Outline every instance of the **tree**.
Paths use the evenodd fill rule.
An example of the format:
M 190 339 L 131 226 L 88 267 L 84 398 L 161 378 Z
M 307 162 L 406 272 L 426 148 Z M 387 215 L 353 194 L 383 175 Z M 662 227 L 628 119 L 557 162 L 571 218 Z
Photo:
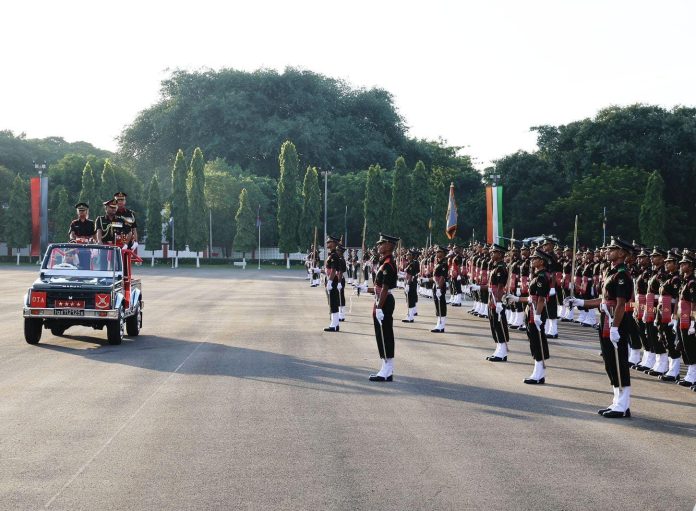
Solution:
M 190 167 L 188 178 L 188 198 L 189 202 L 188 221 L 189 230 L 188 233 L 188 242 L 190 249 L 197 252 L 201 251 L 206 247 L 208 236 L 208 215 L 206 211 L 204 189 L 205 188 L 204 161 L 203 154 L 200 148 L 196 148 L 194 152 Z
M 431 217 L 432 195 L 430 177 L 423 162 L 418 161 L 412 173 L 410 187 L 411 191 L 410 200 L 411 200 L 408 217 L 407 239 L 412 242 L 420 246 L 425 243 L 428 232 L 428 223 Z
M 55 212 L 53 242 L 65 242 L 69 241 L 69 236 L 68 232 L 71 221 L 75 218 L 74 205 L 70 203 L 67 190 L 62 185 L 58 191 L 58 204 L 57 209 Z
M 82 187 L 79 198 L 79 202 L 83 202 L 87 203 L 92 211 L 99 211 L 102 205 L 102 201 L 99 201 L 96 191 L 95 179 L 92 168 L 89 162 L 87 162 L 83 170 L 82 177 Z
M 24 180 L 18 174 L 14 180 L 9 200 L 9 204 L 6 215 L 6 225 L 5 234 L 9 252 L 13 248 L 18 249 L 26 247 L 31 242 L 31 222 L 30 209 L 29 190 L 28 183 Z
M 184 158 L 184 153 L 180 148 L 176 155 L 175 163 L 172 172 L 172 184 L 171 213 L 174 220 L 174 239 L 172 241 L 172 245 L 175 250 L 183 249 L 188 241 L 188 215 L 187 178 L 187 167 Z
M 409 173 L 404 158 L 400 156 L 395 163 L 393 177 L 390 219 L 390 232 L 394 235 L 401 236 L 405 245 L 415 244 L 417 240 L 410 238 L 409 225 L 409 210 L 414 206 L 411 202 L 410 193 Z
M 321 223 L 321 201 L 318 174 L 316 167 L 308 166 L 304 178 L 302 191 L 303 205 L 301 219 L 299 225 L 298 239 L 301 248 L 308 247 L 314 240 L 314 232 L 316 227 L 318 229 Z
M 105 160 L 101 177 L 101 196 L 105 198 L 113 197 L 116 192 L 120 191 L 118 185 L 115 172 L 109 159 Z
M 664 192 L 664 182 L 658 171 L 655 171 L 650 174 L 646 184 L 644 197 L 640 210 L 639 221 L 641 242 L 649 246 L 657 245 L 666 248 L 668 247 L 668 241 L 666 235 L 666 223 L 667 217 L 665 204 L 663 196 Z
M 152 251 L 161 249 L 162 227 L 162 204 L 160 196 L 158 179 L 155 174 L 151 180 L 148 193 L 146 229 L 146 246 Z
M 278 244 L 280 251 L 286 253 L 296 252 L 299 248 L 298 233 L 299 218 L 302 210 L 301 199 L 298 192 L 298 182 L 299 160 L 295 146 L 292 142 L 287 141 L 282 144 L 279 157 L 280 169 L 280 178 L 278 184 L 278 207 L 277 218 L 279 239 Z
M 235 250 L 242 252 L 244 258 L 246 252 L 253 250 L 256 245 L 255 232 L 255 216 L 250 206 L 247 190 L 243 188 L 239 197 L 239 208 L 235 216 L 236 226 L 236 232 L 233 243 Z
M 370 245 L 377 241 L 380 232 L 386 232 L 389 226 L 389 215 L 390 211 L 389 190 L 384 181 L 383 171 L 379 165 L 373 165 L 368 170 L 366 183 L 364 204 L 365 226 L 365 236 L 366 244 Z

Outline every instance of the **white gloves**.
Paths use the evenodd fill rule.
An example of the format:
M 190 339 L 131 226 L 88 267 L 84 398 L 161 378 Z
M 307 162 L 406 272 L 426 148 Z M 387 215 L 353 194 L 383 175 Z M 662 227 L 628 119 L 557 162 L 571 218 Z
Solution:
M 329 291 L 333 290 L 333 281 L 331 280 L 327 280 L 327 284 L 326 287 L 327 291 Z
M 342 288 L 343 287 L 340 281 L 339 281 L 337 285 L 337 289 L 340 291 Z
M 503 305 L 499 302 L 497 302 L 495 307 L 497 315 L 498 314 L 500 314 L 503 310 Z
M 436 288 L 436 298 L 440 299 L 442 295 L 442 291 L 438 288 L 437 290 Z
M 474 284 L 470 286 L 470 289 L 473 291 L 479 291 L 480 289 L 480 285 L 479 285 Z
M 519 288 L 516 289 L 516 294 L 518 297 L 521 296 L 521 289 Z
M 405 293 L 407 293 L 408 294 L 410 289 L 410 285 L 409 284 L 405 284 L 404 287 Z
M 573 298 L 569 299 L 569 306 L 572 307 L 574 306 L 579 307 L 579 308 L 584 306 L 584 300 L 579 298 Z
M 670 320 L 669 326 L 671 326 L 675 333 L 675 334 L 677 333 L 678 325 L 677 321 L 674 319 L 673 318 L 671 322 Z
M 620 340 L 620 336 L 618 327 L 612 327 L 614 326 L 610 327 L 610 340 L 615 346 L 616 347 L 619 340 Z
M 384 314 L 382 309 L 376 309 L 375 314 L 377 321 L 381 323 L 382 322 L 384 318 Z
M 461 281 L 462 279 L 461 280 L 461 275 L 458 275 L 457 277 L 457 281 Z
M 695 321 L 692 320 L 690 324 L 690 326 L 687 333 L 689 334 L 687 335 L 695 335 L 696 333 Z
M 509 293 L 504 295 L 503 299 L 505 299 L 508 303 L 513 302 L 519 302 L 521 297 L 513 295 Z
M 534 317 L 534 322 L 537 328 L 540 329 L 542 324 L 541 315 L 539 314 L 535 314 Z
M 555 296 L 556 294 L 556 292 L 555 287 L 551 287 L 549 293 L 550 296 Z

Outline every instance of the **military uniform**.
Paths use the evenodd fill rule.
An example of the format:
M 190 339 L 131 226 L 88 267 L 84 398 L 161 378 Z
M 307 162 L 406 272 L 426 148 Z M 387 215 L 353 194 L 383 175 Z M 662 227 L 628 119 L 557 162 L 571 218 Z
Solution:
M 326 242 L 328 246 L 329 242 L 334 245 L 329 251 L 326 257 L 324 267 L 327 280 L 326 287 L 330 311 L 330 326 L 325 328 L 324 331 L 339 332 L 339 317 L 340 295 L 338 287 L 340 281 L 339 276 L 341 269 L 340 257 L 336 248 L 339 239 L 329 235 Z
M 418 298 L 417 287 L 420 270 L 420 266 L 417 258 L 420 254 L 417 250 L 412 249 L 409 251 L 411 258 L 405 269 L 405 278 L 404 283 L 408 309 L 407 315 L 403 322 L 414 322 L 414 320 Z
M 676 347 L 676 333 L 678 328 L 675 316 L 681 282 L 680 276 L 677 269 L 678 255 L 671 251 L 665 261 L 665 268 L 668 272 L 667 277 L 662 283 L 659 290 L 658 319 L 659 323 L 658 330 L 659 341 L 665 349 L 668 356 L 668 370 L 663 374 L 654 374 L 661 371 L 648 372 L 649 375 L 658 376 L 666 381 L 675 381 L 679 376 L 681 357 Z M 672 269 L 667 268 L 669 262 Z
M 393 325 L 393 316 L 395 305 L 393 292 L 397 284 L 397 269 L 393 254 L 390 252 L 379 260 L 375 276 L 375 303 L 373 309 L 373 322 L 379 355 L 382 360 L 382 367 L 378 373 L 370 375 L 370 381 L 384 382 L 392 381 L 393 375 L 395 348 Z M 393 247 L 398 242 L 398 238 L 382 234 L 377 244 L 389 243 Z
M 488 307 L 490 311 L 488 315 L 492 336 L 496 346 L 494 353 L 485 359 L 492 362 L 506 362 L 508 353 L 507 346 L 509 336 L 507 320 L 502 300 L 508 280 L 508 269 L 505 263 L 502 259 L 495 261 L 491 261 L 491 269 L 487 288 L 489 299 Z M 493 257 L 499 258 L 506 250 L 501 246 L 494 244 L 491 248 L 490 252 L 500 254 Z M 500 296 L 500 300 L 496 298 Z
M 655 362 L 655 348 L 652 342 L 652 338 L 648 334 L 648 326 L 645 320 L 646 308 L 646 298 L 648 291 L 649 281 L 652 275 L 652 269 L 650 265 L 649 254 L 644 248 L 638 256 L 639 266 L 634 280 L 634 284 L 637 303 L 635 310 L 635 314 L 643 350 L 643 354 L 640 362 L 631 368 L 643 371 L 651 369 Z
M 436 247 L 434 251 L 438 254 L 443 254 L 443 257 L 435 263 L 433 274 L 433 299 L 435 306 L 436 315 L 438 319 L 435 328 L 430 332 L 439 333 L 444 333 L 447 313 L 447 304 L 446 297 L 448 270 L 447 259 L 444 257 L 445 249 L 441 247 Z
M 345 248 L 342 244 L 338 243 L 337 250 L 339 258 L 339 272 L 338 277 L 339 281 L 338 285 L 339 291 L 339 321 L 345 321 L 345 306 L 346 302 L 345 297 L 345 291 L 346 281 L 345 274 L 347 270 L 347 262 L 343 255 Z
M 694 274 L 694 265 L 696 261 L 694 254 L 685 250 L 680 261 L 681 279 L 681 286 L 679 292 L 678 313 L 677 348 L 681 353 L 684 363 L 688 368 L 684 379 L 677 383 L 696 391 L 696 331 L 694 317 L 696 309 L 696 278 Z

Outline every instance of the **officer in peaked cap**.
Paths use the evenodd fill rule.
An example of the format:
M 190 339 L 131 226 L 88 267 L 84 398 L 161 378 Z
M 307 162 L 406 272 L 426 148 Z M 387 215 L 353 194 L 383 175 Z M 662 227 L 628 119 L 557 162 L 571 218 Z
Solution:
M 91 241 L 95 235 L 95 226 L 93 221 L 89 219 L 89 205 L 84 202 L 80 202 L 75 205 L 78 217 L 70 222 L 68 235 L 70 241 Z
M 676 318 L 677 305 L 681 283 L 681 279 L 679 271 L 679 262 L 681 255 L 674 249 L 669 251 L 664 263 L 667 274 L 667 279 L 663 281 L 659 291 L 660 297 L 660 302 L 658 306 L 658 316 L 659 324 L 658 331 L 663 345 L 667 347 L 668 363 L 667 373 L 656 375 L 665 382 L 674 382 L 679 379 L 681 364 L 681 355 L 676 346 L 676 333 L 678 329 L 678 322 Z
M 331 332 L 339 332 L 339 323 L 340 291 L 338 287 L 340 282 L 341 264 L 339 255 L 337 251 L 337 246 L 340 240 L 334 236 L 328 235 L 326 241 L 327 253 L 324 264 L 326 279 L 326 289 L 330 311 L 330 323 L 329 327 L 324 328 L 324 331 Z
M 345 251 L 345 247 L 341 241 L 335 246 L 339 257 L 339 270 L 338 275 L 339 281 L 337 286 L 339 291 L 339 322 L 345 321 L 345 288 L 346 282 L 345 275 L 347 271 L 347 263 L 344 255 Z
M 375 303 L 373 307 L 373 321 L 379 355 L 382 361 L 382 365 L 378 373 L 370 375 L 369 380 L 377 382 L 393 381 L 395 343 L 393 327 L 393 316 L 395 305 L 395 300 L 393 294 L 394 290 L 397 286 L 398 272 L 393 252 L 399 238 L 392 236 L 381 234 L 377 244 L 378 251 L 380 257 L 375 277 Z
M 558 319 L 559 297 L 561 292 L 562 272 L 562 267 L 554 251 L 557 240 L 550 236 L 545 236 L 541 242 L 541 248 L 548 256 L 548 272 L 551 278 L 550 286 L 549 299 L 547 304 L 548 320 L 546 326 L 546 333 L 548 338 L 558 338 Z
M 696 262 L 696 255 L 692 252 L 685 249 L 679 262 L 681 278 L 681 287 L 679 292 L 678 315 L 677 345 L 687 369 L 684 379 L 678 382 L 679 385 L 691 388 L 696 392 L 696 330 L 694 321 L 696 310 L 696 279 L 694 275 L 694 266 Z
M 433 300 L 435 304 L 436 314 L 438 319 L 435 327 L 430 331 L 434 333 L 444 333 L 447 313 L 447 306 L 446 297 L 448 270 L 446 257 L 447 249 L 441 246 L 436 246 L 434 250 L 436 255 L 435 265 L 432 278 L 434 286 Z
M 121 217 L 124 224 L 124 232 L 131 234 L 130 248 L 135 251 L 138 246 L 138 237 L 137 224 L 134 212 L 130 209 L 126 207 L 126 203 L 127 193 L 119 191 L 114 194 L 114 199 L 117 205 L 117 210 L 116 214 Z
M 492 335 L 496 347 L 494 353 L 486 359 L 492 362 L 506 362 L 508 353 L 507 344 L 509 340 L 509 334 L 507 320 L 503 304 L 503 300 L 508 279 L 508 269 L 503 259 L 506 249 L 498 244 L 493 244 L 489 251 L 491 259 L 491 264 L 489 278 L 487 286 L 489 300 L 487 305 L 489 309 L 488 317 Z
M 401 321 L 403 322 L 410 323 L 414 322 L 414 320 L 418 298 L 418 292 L 417 288 L 418 282 L 418 277 L 420 273 L 420 265 L 418 259 L 420 255 L 420 251 L 414 248 L 408 250 L 406 257 L 407 259 L 407 265 L 405 269 L 405 278 L 404 282 L 406 298 L 408 303 L 408 310 L 406 318 Z

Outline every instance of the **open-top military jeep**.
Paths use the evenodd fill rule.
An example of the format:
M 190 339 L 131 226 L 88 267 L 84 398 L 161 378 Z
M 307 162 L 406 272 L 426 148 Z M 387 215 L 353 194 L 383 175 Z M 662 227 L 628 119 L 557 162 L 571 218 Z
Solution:
M 71 326 L 82 325 L 101 330 L 106 326 L 108 344 L 120 344 L 126 332 L 130 336 L 137 336 L 142 326 L 143 305 L 141 283 L 131 276 L 131 262 L 140 260 L 132 251 L 113 245 L 84 244 L 80 243 L 62 243 L 49 245 L 43 260 L 39 276 L 25 296 L 23 313 L 25 341 L 33 345 L 40 341 L 43 328 L 50 329 L 53 335 L 60 336 Z

